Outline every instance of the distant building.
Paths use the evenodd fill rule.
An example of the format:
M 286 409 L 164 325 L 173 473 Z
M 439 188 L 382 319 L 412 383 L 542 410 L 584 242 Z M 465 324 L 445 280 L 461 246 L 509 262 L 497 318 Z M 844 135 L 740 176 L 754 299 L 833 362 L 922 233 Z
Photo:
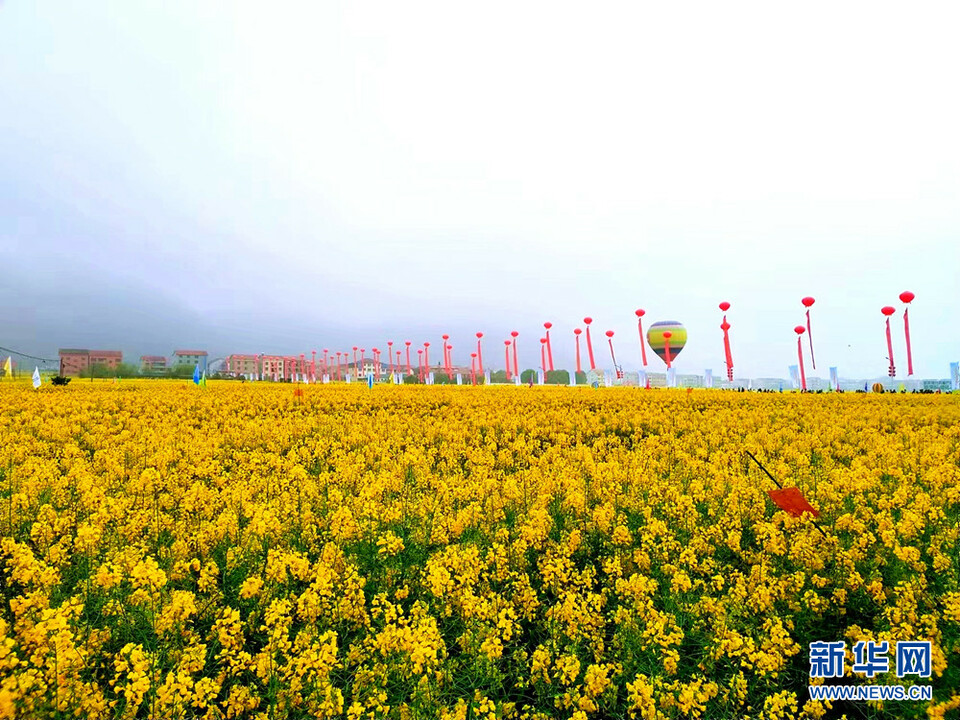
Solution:
M 141 372 L 149 374 L 164 373 L 167 368 L 167 359 L 163 356 L 140 356 L 140 362 Z
M 69 375 L 73 376 L 78 375 L 92 366 L 98 366 L 108 370 L 114 370 L 123 361 L 122 351 L 104 350 L 70 349 L 59 349 L 60 375 L 65 376 Z
M 202 350 L 176 350 L 174 353 L 174 366 L 180 366 L 199 367 L 201 372 L 206 372 L 208 353 Z
M 282 380 L 286 378 L 285 371 L 289 372 L 290 362 L 291 358 L 287 358 L 283 356 L 261 355 L 260 360 L 261 374 L 264 379 Z
M 229 374 L 246 376 L 259 374 L 258 361 L 260 356 L 247 354 L 232 354 L 225 359 L 224 364 L 224 372 Z

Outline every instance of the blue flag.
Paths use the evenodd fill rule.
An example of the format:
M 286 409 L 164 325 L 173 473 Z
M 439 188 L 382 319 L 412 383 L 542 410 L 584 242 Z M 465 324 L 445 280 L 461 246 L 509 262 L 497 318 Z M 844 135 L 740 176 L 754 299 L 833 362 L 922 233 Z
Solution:
M 199 385 L 201 380 L 199 365 L 197 365 L 194 372 L 193 377 L 193 383 Z

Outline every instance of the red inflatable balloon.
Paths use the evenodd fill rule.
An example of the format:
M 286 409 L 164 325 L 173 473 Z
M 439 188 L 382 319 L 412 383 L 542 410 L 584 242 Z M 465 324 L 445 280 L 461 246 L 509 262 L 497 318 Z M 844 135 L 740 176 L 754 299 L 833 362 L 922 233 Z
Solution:
M 807 308 L 806 314 L 807 326 L 807 330 L 810 349 L 812 366 L 816 369 L 814 351 L 812 340 L 812 329 L 811 325 L 810 312 L 809 308 L 815 303 L 815 298 L 807 296 L 801 300 L 803 306 Z
M 673 335 L 671 331 L 665 331 L 661 334 L 664 340 L 664 359 L 669 370 L 672 366 L 671 361 L 670 349 L 670 345 L 669 341 L 672 336 Z
M 799 366 L 802 391 L 807 389 L 805 378 L 805 372 L 802 351 L 802 335 L 805 331 L 805 327 L 799 325 L 794 328 L 794 331 L 797 335 L 797 342 Z
M 613 347 L 612 340 L 615 331 L 609 330 L 604 333 L 608 339 L 608 343 L 615 372 L 618 378 L 622 378 L 622 372 L 617 364 Z
M 545 322 L 544 327 L 546 330 L 546 335 L 545 340 L 546 344 L 547 364 L 549 370 L 553 372 L 554 368 L 552 353 L 552 345 L 550 339 L 550 330 L 552 327 L 552 322 Z
M 587 325 L 586 332 L 586 336 L 589 362 L 592 371 L 596 369 L 590 331 L 590 325 L 592 322 L 592 317 L 585 317 L 583 322 Z
M 722 323 L 720 327 L 723 331 L 725 358 L 725 362 L 727 366 L 727 375 L 729 381 L 733 382 L 733 365 L 732 354 L 728 332 L 731 326 L 727 321 L 726 315 L 724 315 Z M 731 306 L 730 302 L 724 301 L 719 304 L 719 308 L 725 313 Z
M 634 311 L 638 319 L 638 329 L 642 363 L 643 367 L 647 367 L 647 360 L 645 350 L 645 341 L 642 326 L 642 318 L 645 314 L 645 310 L 641 308 Z
M 909 327 L 908 308 L 905 308 L 904 315 L 904 325 L 906 346 L 908 362 L 908 376 L 912 376 L 913 372 L 912 359 L 912 353 L 910 339 Z M 907 305 L 915 299 L 915 294 L 909 291 L 904 291 L 899 296 L 900 300 Z
M 575 328 L 574 331 L 575 336 L 576 352 L 576 372 L 578 373 L 582 372 L 580 352 L 580 336 L 583 331 L 579 328 Z
M 894 315 L 895 311 L 895 308 L 891 306 L 884 306 L 881 310 L 882 314 L 886 316 Z

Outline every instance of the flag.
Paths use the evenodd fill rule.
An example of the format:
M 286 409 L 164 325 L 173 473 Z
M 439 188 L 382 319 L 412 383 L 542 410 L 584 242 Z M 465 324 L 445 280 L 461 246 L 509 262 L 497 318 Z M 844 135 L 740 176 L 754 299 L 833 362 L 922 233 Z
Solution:
M 12 357 L 9 355 L 5 362 L 3 367 L 5 376 L 10 377 L 12 376 Z
M 799 517 L 805 512 L 809 512 L 815 517 L 819 517 L 819 512 L 809 504 L 799 489 L 792 487 L 767 491 L 768 495 L 775 504 L 781 509 L 795 516 Z
M 195 370 L 193 376 L 193 381 L 195 385 L 200 385 L 201 379 L 199 365 L 195 365 Z
M 207 381 L 206 372 L 204 371 L 200 379 L 199 384 L 201 387 L 206 388 L 207 384 Z
M 35 389 L 39 388 L 41 384 L 41 378 L 38 367 L 35 366 L 35 370 L 32 377 L 32 382 Z

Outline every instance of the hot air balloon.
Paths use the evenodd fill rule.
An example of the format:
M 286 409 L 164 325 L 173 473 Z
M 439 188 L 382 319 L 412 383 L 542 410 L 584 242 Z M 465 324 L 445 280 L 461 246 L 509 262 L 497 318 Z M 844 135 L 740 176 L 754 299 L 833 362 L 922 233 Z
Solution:
M 674 321 L 659 321 L 650 326 L 647 333 L 647 340 L 651 348 L 666 364 L 669 369 L 677 355 L 681 352 L 687 341 L 687 331 L 681 323 Z

